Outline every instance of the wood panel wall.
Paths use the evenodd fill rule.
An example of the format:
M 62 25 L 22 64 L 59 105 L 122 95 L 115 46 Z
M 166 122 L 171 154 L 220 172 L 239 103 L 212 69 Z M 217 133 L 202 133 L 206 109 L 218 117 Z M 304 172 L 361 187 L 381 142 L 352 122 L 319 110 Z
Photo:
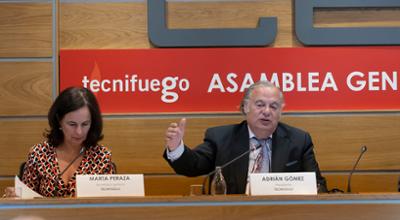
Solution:
M 42 2 L 36 3 L 32 2 L 20 3 L 0 3 L 0 57 L 50 57 L 52 53 L 51 23 L 52 19 L 52 5 L 49 3 Z
M 29 147 L 43 140 L 42 134 L 47 125 L 46 114 L 53 98 L 51 91 L 58 87 L 53 83 L 52 60 L 26 61 L 26 58 L 48 58 L 52 56 L 52 2 L 0 3 L 0 152 L 0 182 L 11 181 L 11 176 L 17 173 L 19 164 L 25 160 Z M 400 173 L 400 116 L 399 112 L 347 113 L 320 113 L 292 114 L 284 116 L 283 121 L 311 132 L 320 167 L 327 176 L 329 186 L 343 188 L 349 171 L 358 155 L 360 146 L 367 145 L 369 149 L 358 168 L 369 173 L 359 173 L 354 187 L 355 191 L 379 191 L 389 187 L 390 191 L 396 191 L 395 181 Z M 211 114 L 185 115 L 153 115 L 139 116 L 131 115 L 119 116 L 109 115 L 105 116 L 105 138 L 103 143 L 111 148 L 119 173 L 146 173 L 149 183 L 146 187 L 155 194 L 164 194 L 152 188 L 161 182 L 170 186 L 177 182 L 180 190 L 198 181 L 175 176 L 171 176 L 173 172 L 162 158 L 164 130 L 170 122 L 179 120 L 180 116 L 188 118 L 188 125 L 184 143 L 193 146 L 201 142 L 206 127 L 241 122 L 242 116 L 238 115 Z M 72 3 L 61 1 L 59 11 L 59 45 L 61 49 L 102 49 L 151 48 L 147 34 L 147 7 L 145 1 L 110 2 L 101 1 L 88 3 L 84 1 Z M 180 2 L 174 1 L 168 3 L 168 27 L 175 28 L 255 27 L 259 17 L 278 16 L 278 36 L 272 47 L 302 47 L 294 35 L 292 0 L 266 0 L 264 1 L 219 1 Z M 332 10 L 316 10 L 315 25 L 323 27 L 342 26 L 400 26 L 400 10 Z M 13 57 L 15 61 L 5 60 Z
M 33 116 L 31 115 L 41 116 L 46 114 L 52 101 L 51 95 L 52 85 L 52 62 L 22 62 L 18 61 L 16 62 L 0 62 L 0 92 L 1 96 L 0 103 L 0 116 Z

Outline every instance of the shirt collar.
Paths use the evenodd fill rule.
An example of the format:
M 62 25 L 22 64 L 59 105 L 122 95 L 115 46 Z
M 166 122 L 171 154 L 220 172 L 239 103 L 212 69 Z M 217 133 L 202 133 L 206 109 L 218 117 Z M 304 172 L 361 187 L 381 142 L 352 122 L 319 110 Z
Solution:
M 256 137 L 254 133 L 254 131 L 253 133 L 249 126 L 248 124 L 247 126 L 249 134 L 249 139 L 254 138 L 252 137 Z M 272 134 L 268 137 L 272 139 Z

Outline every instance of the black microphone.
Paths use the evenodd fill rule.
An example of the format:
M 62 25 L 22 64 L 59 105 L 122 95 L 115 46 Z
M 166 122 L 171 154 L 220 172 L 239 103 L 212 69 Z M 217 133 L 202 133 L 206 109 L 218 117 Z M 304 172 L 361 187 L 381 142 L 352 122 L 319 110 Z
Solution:
M 259 143 L 258 142 L 256 146 L 253 146 L 246 151 L 236 157 L 224 164 L 220 166 L 221 170 L 246 155 L 258 149 L 263 146 Z M 206 175 L 203 181 L 202 188 L 202 194 L 205 195 L 205 185 L 206 181 L 211 175 L 215 174 L 216 170 L 216 169 Z
M 363 145 L 365 146 L 362 146 L 360 150 L 361 150 L 360 154 L 349 175 L 348 180 L 347 189 L 347 193 L 350 193 L 351 191 L 351 179 L 352 175 L 354 172 L 362 156 L 367 150 L 367 146 Z

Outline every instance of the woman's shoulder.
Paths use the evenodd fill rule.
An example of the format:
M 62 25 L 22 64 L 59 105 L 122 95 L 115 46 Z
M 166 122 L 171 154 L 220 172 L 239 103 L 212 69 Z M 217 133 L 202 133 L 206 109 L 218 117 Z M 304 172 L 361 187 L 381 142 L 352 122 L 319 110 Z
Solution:
M 39 143 L 32 146 L 28 154 L 28 161 L 35 163 L 39 161 L 51 161 L 51 159 L 49 159 L 55 155 L 55 151 L 54 147 L 50 144 L 48 142 L 44 141 L 44 142 Z M 44 165 L 41 163 L 40 163 L 40 164 Z
M 53 146 L 48 143 L 47 141 L 43 141 L 43 142 L 33 145 L 30 150 L 30 153 L 47 153 L 53 149 Z

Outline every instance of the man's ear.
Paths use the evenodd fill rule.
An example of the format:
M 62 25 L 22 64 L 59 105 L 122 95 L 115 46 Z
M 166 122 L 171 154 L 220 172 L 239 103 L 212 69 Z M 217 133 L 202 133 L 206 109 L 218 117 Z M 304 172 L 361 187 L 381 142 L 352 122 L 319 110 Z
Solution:
M 249 106 L 247 102 L 245 104 L 244 102 L 243 110 L 246 115 L 248 114 L 249 110 Z

